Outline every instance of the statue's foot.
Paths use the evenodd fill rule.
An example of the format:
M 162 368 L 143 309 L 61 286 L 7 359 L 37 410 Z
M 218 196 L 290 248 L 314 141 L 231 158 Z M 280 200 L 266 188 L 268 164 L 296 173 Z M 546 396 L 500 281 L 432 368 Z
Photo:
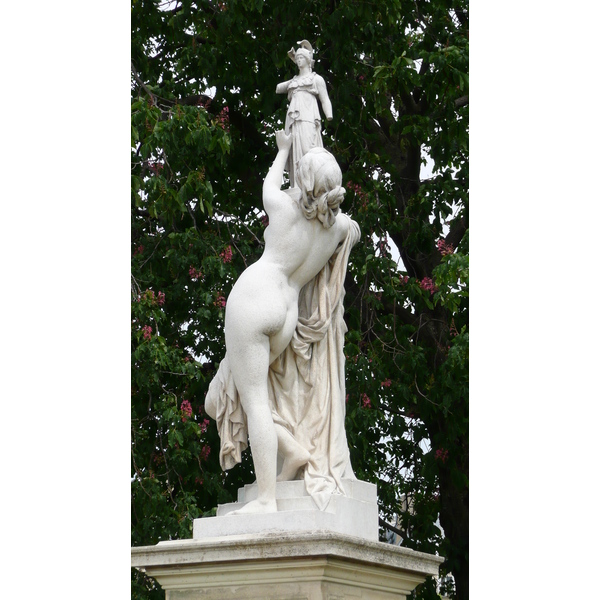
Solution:
M 277 504 L 275 499 L 271 500 L 265 502 L 257 499 L 249 502 L 243 507 L 235 511 L 231 512 L 224 516 L 232 515 L 249 514 L 259 514 L 277 512 Z
M 303 448 L 301 448 L 291 456 L 285 457 L 283 462 L 281 471 L 276 479 L 279 482 L 293 480 L 299 468 L 305 465 L 310 460 L 310 453 Z

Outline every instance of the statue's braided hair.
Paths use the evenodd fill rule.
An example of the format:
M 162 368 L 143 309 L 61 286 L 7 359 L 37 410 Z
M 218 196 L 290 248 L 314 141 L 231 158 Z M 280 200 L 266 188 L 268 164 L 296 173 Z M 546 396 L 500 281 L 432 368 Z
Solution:
M 298 164 L 297 177 L 301 192 L 300 206 L 306 218 L 311 219 L 318 218 L 325 228 L 329 228 L 333 225 L 341 203 L 343 201 L 346 190 L 341 186 L 342 176 L 341 170 L 332 154 L 323 148 L 319 147 L 312 149 L 304 155 Z

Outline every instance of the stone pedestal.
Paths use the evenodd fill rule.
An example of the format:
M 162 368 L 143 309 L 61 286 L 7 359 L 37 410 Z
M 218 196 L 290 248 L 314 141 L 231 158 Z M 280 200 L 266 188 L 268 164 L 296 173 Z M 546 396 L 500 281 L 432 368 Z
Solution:
M 231 515 L 227 514 L 241 508 L 248 502 L 256 498 L 258 493 L 256 484 L 246 485 L 238 491 L 238 502 L 218 506 L 217 516 L 194 520 L 193 539 L 200 539 L 241 534 L 281 533 L 327 531 L 349 535 L 377 542 L 378 538 L 378 519 L 377 490 L 375 485 L 364 481 L 345 479 L 341 481 L 347 496 L 333 495 L 324 511 L 319 510 L 311 496 L 307 493 L 303 481 L 278 482 L 276 487 L 277 513 L 263 514 Z
M 217 516 L 194 520 L 193 540 L 161 542 L 155 546 L 132 548 L 132 564 L 157 580 L 166 591 L 166 600 L 372 600 L 403 599 L 429 575 L 437 576 L 442 558 L 378 542 L 378 515 L 376 486 L 362 481 L 343 480 L 346 496 L 332 496 L 324 511 L 319 510 L 311 497 L 306 493 L 303 481 L 277 483 L 277 498 L 278 512 L 262 515 L 228 515 L 257 496 L 256 485 L 249 485 L 238 491 L 238 502 L 219 506 Z
M 233 535 L 207 539 L 161 542 L 155 546 L 132 549 L 132 564 L 156 579 L 165 590 L 167 600 L 402 600 L 428 575 L 437 575 L 442 558 L 391 545 L 331 532 L 279 534 L 278 533 Z

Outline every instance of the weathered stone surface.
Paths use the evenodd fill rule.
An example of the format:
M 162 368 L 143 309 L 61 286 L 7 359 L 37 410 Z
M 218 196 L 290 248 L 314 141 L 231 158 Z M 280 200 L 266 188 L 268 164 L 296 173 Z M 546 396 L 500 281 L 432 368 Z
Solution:
M 194 600 L 199 599 L 222 600 L 339 600 L 346 599 L 383 600 L 404 598 L 428 575 L 437 575 L 442 558 L 378 542 L 371 542 L 330 532 L 317 532 L 298 534 L 281 534 L 243 535 L 197 540 L 162 542 L 155 546 L 132 549 L 132 565 L 141 568 L 157 580 L 167 592 L 167 600 Z

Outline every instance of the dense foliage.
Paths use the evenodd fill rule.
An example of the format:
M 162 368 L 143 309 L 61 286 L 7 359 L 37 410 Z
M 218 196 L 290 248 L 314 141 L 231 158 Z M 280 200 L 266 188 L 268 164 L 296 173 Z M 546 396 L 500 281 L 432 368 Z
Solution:
M 266 216 L 261 207 L 261 184 L 276 153 L 273 132 L 283 125 L 287 98 L 275 94 L 275 86 L 297 72 L 286 52 L 302 38 L 315 47 L 316 71 L 326 79 L 335 116 L 323 132 L 324 144 L 339 160 L 348 192 L 342 208 L 360 224 L 363 239 L 353 250 L 346 283 L 347 429 L 354 468 L 359 478 L 377 483 L 382 518 L 399 532 L 404 546 L 447 557 L 441 572 L 449 574 L 441 592 L 431 580 L 417 590 L 420 598 L 437 598 L 438 592 L 463 600 L 468 598 L 468 22 L 466 0 L 433 0 L 416 2 L 351 0 L 266 2 L 262 0 L 132 1 L 132 546 L 155 544 L 162 539 L 191 538 L 192 521 L 233 498 L 238 486 L 253 480 L 250 456 L 225 475 L 219 468 L 217 427 L 203 412 L 203 398 L 224 351 L 223 320 L 226 298 L 239 273 L 261 255 Z M 133 572 L 134 598 L 163 598 L 151 581 Z M 433 174 L 422 179 L 424 161 L 430 162 Z

